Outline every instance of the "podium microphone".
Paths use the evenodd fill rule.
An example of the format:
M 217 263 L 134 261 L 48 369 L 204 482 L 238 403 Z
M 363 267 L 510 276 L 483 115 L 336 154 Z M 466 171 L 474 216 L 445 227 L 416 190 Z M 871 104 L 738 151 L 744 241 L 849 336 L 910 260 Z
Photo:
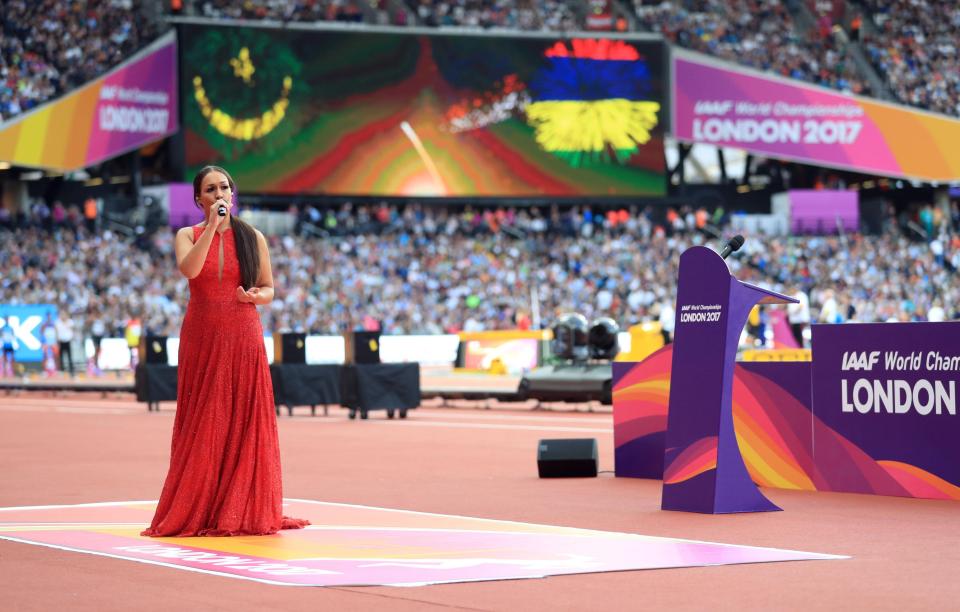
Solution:
M 720 256 L 724 259 L 741 248 L 745 240 L 743 236 L 738 234 L 729 240 L 720 252 Z

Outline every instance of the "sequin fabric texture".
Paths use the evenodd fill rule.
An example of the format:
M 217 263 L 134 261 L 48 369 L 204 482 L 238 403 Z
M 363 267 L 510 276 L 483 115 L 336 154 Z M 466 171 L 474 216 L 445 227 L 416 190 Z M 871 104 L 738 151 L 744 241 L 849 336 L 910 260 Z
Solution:
M 215 536 L 275 534 L 279 529 L 300 528 L 309 522 L 283 516 L 280 455 L 272 386 L 259 316 L 255 305 L 238 301 L 236 295 L 240 274 L 232 229 L 214 236 L 200 275 L 189 281 L 190 299 L 180 334 L 177 403 L 172 437 L 170 466 L 152 524 L 142 536 Z M 205 228 L 193 227 L 195 243 Z M 221 243 L 223 254 L 223 271 L 219 271 Z

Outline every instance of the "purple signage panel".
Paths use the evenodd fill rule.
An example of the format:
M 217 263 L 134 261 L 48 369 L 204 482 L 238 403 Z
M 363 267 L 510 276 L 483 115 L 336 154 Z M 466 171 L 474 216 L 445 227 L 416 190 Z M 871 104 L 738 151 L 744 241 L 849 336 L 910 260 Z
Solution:
M 839 225 L 845 232 L 856 232 L 859 226 L 859 203 L 858 192 L 842 190 L 789 190 L 791 222 L 791 232 L 795 234 L 812 233 L 836 233 Z
M 875 174 L 931 181 L 951 182 L 960 179 L 960 148 L 954 146 L 960 135 L 960 120 L 864 97 L 852 96 L 820 87 L 719 61 L 699 54 L 675 50 L 672 54 L 672 132 L 678 140 L 742 149 L 767 156 Z
M 744 462 L 753 481 L 760 486 L 812 490 L 821 486 L 812 458 L 811 362 L 771 362 L 738 362 L 735 367 L 732 399 L 735 430 Z M 662 479 L 673 345 L 668 345 L 640 362 L 614 362 L 613 367 L 613 410 L 616 477 Z
M 176 38 L 170 37 L 168 42 L 155 51 L 112 72 L 102 80 L 89 137 L 86 164 L 90 165 L 150 143 L 174 133 L 178 130 L 177 49 Z
M 667 420 L 667 408 L 672 356 L 672 345 L 667 345 L 640 362 L 614 362 L 612 384 L 615 457 L 615 475 L 620 476 L 657 479 L 662 479 Z
M 169 183 L 168 188 L 169 223 L 172 229 L 178 229 L 202 221 L 202 213 L 197 207 L 194 201 L 193 186 L 189 183 Z
M 831 490 L 919 497 L 956 498 L 960 484 L 960 418 L 957 411 L 957 389 L 960 378 L 960 322 L 937 323 L 892 323 L 813 326 L 813 400 L 815 461 L 820 470 L 831 470 Z M 837 439 L 834 431 L 845 443 L 826 443 Z M 860 469 L 866 465 L 880 466 L 871 470 Z

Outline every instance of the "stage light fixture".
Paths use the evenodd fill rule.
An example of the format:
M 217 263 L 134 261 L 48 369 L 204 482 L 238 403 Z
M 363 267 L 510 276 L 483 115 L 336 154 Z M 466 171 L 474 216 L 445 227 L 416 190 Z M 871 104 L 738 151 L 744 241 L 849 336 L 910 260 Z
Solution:
M 560 316 L 553 328 L 553 339 L 551 343 L 551 350 L 554 356 L 563 359 L 575 361 L 585 361 L 589 358 L 588 339 L 588 321 L 584 315 L 573 313 L 568 313 Z
M 612 318 L 606 317 L 599 317 L 590 324 L 588 335 L 588 341 L 589 355 L 591 359 L 602 360 L 611 360 L 615 358 L 620 349 L 618 340 L 619 326 Z

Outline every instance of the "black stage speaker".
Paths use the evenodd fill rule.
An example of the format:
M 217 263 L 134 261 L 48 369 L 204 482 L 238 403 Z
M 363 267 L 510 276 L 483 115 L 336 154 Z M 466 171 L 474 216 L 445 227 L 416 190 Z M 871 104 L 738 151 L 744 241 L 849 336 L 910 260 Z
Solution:
M 366 331 L 355 331 L 344 334 L 345 350 L 345 364 L 377 364 L 381 363 L 380 356 L 380 332 Z
M 564 439 L 540 440 L 538 444 L 538 453 L 537 457 L 539 478 L 563 477 L 596 477 L 598 473 L 598 453 L 596 439 Z
M 305 344 L 306 334 L 302 333 L 283 333 L 274 335 L 274 363 L 291 364 L 305 364 Z
M 167 336 L 141 336 L 138 348 L 138 356 L 140 363 L 159 364 L 168 365 L 167 344 Z

